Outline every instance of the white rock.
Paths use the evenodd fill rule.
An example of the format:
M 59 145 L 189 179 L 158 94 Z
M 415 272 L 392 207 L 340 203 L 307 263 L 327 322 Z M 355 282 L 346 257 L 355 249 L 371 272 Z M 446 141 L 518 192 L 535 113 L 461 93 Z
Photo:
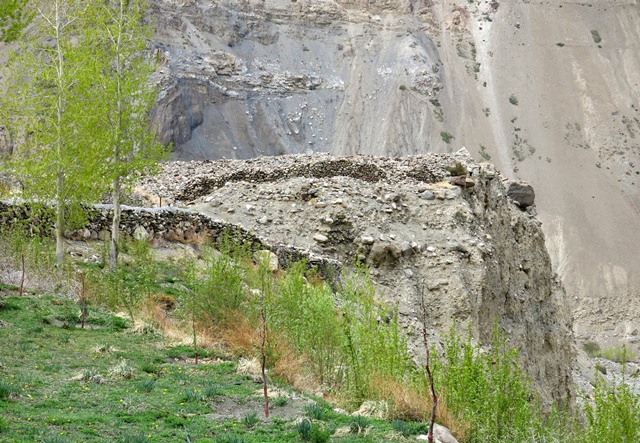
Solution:
M 320 233 L 316 233 L 313 237 L 313 241 L 314 240 L 319 243 L 324 243 L 328 241 L 328 237 Z
M 267 263 L 268 267 L 271 272 L 276 272 L 279 268 L 279 262 L 278 258 L 276 254 L 268 250 L 260 250 L 255 252 L 254 257 L 257 263 Z

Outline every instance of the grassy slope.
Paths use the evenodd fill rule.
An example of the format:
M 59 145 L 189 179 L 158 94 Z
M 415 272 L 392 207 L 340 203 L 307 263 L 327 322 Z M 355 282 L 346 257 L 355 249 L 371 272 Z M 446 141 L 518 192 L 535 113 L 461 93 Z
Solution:
M 293 398 L 272 401 L 272 418 L 251 423 L 251 413 L 262 417 L 262 401 L 256 393 L 260 387 L 249 377 L 237 374 L 235 361 L 208 355 L 205 364 L 195 365 L 189 358 L 192 350 L 183 346 L 168 346 L 163 337 L 155 334 L 135 334 L 126 329 L 124 320 L 107 312 L 91 309 L 87 329 L 79 329 L 79 309 L 75 302 L 51 296 L 16 296 L 14 289 L 0 286 L 0 433 L 0 442 L 42 441 L 53 442 L 119 441 L 126 442 L 161 441 L 187 441 L 187 431 L 191 442 L 224 441 L 231 435 L 243 436 L 244 441 L 264 442 L 301 441 L 294 421 L 304 414 L 303 407 L 312 401 L 298 395 Z M 392 432 L 390 423 L 372 422 L 366 439 L 359 436 L 358 441 L 388 441 Z M 330 430 L 351 425 L 352 417 L 329 412 L 319 427 Z M 356 437 L 352 434 L 337 440 L 346 441 Z M 118 367 L 125 377 L 112 372 Z

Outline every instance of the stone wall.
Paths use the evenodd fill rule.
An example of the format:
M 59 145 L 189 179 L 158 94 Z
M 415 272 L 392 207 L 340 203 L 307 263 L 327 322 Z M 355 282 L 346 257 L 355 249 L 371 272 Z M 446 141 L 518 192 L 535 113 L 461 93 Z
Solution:
M 173 207 L 153 208 L 122 206 L 120 233 L 126 237 L 147 240 L 153 244 L 161 241 L 176 242 L 188 244 L 201 244 L 208 241 L 215 242 L 223 236 L 227 236 L 238 244 L 243 244 L 253 251 L 266 249 L 276 253 L 280 266 L 285 267 L 304 259 L 308 266 L 316 268 L 321 275 L 332 278 L 339 276 L 341 267 L 337 261 L 317 256 L 310 252 L 288 245 L 268 244 L 253 233 L 235 224 L 211 218 L 193 211 Z M 0 201 L 0 225 L 6 229 L 15 226 L 25 227 L 30 234 L 54 236 L 54 213 L 52 209 L 38 205 Z M 65 235 L 69 240 L 101 241 L 110 240 L 112 205 L 96 205 L 87 210 L 87 220 L 79 228 L 67 231 Z

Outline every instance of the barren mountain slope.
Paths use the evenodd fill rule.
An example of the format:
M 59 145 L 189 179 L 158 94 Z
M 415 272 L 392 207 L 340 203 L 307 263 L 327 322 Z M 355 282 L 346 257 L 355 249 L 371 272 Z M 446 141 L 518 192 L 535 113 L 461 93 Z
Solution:
M 163 62 L 161 81 L 165 90 L 156 114 L 164 141 L 173 141 L 178 159 L 236 158 L 313 151 L 390 155 L 453 151 L 465 145 L 476 157 L 490 158 L 507 177 L 526 179 L 535 186 L 539 211 L 554 264 L 575 304 L 577 336 L 621 340 L 640 326 L 632 314 L 640 305 L 639 215 L 640 155 L 639 71 L 640 11 L 635 1 L 542 2 L 396 1 L 311 1 L 303 0 L 187 1 L 155 0 L 153 10 L 158 26 L 157 39 Z

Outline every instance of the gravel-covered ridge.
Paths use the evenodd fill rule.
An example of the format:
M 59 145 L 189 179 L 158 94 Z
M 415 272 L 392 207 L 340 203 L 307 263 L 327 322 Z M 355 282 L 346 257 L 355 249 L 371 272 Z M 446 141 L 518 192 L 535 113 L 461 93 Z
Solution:
M 465 149 L 453 154 L 432 154 L 394 158 L 369 156 L 339 156 L 323 153 L 308 155 L 291 155 L 272 157 L 260 157 L 249 160 L 220 160 L 216 161 L 170 162 L 162 165 L 162 172 L 158 176 L 145 178 L 140 184 L 139 188 L 143 194 L 175 204 L 188 203 L 208 194 L 230 182 L 238 182 L 242 181 L 256 183 L 272 182 L 296 177 L 321 178 L 344 176 L 371 183 L 383 181 L 390 184 L 409 181 L 420 183 L 436 183 L 451 175 L 447 168 L 460 162 L 471 170 L 472 161 Z

